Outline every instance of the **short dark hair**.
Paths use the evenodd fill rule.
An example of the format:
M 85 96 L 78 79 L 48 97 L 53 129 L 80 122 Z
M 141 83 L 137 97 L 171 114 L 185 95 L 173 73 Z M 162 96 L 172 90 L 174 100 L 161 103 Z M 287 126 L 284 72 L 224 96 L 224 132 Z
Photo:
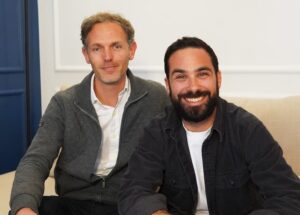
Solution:
M 181 49 L 188 48 L 196 48 L 203 49 L 209 54 L 214 68 L 216 73 L 219 71 L 218 60 L 218 59 L 215 53 L 211 47 L 206 43 L 202 40 L 196 37 L 181 37 L 183 38 L 179 39 L 173 43 L 167 48 L 164 58 L 164 67 L 167 79 L 168 77 L 169 79 L 169 62 L 168 64 L 169 59 L 173 53 Z

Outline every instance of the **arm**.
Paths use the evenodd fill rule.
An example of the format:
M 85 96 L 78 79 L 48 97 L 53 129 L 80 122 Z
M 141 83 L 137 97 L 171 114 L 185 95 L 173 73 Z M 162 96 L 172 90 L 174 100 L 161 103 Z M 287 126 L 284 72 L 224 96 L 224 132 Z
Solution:
M 40 123 L 40 126 L 32 142 L 25 155 L 20 162 L 18 168 L 17 168 L 12 190 L 10 202 L 11 210 L 11 214 L 14 215 L 20 208 L 30 208 L 34 211 L 38 212 L 38 206 L 42 198 L 44 190 L 44 183 L 49 174 L 50 169 L 55 158 L 58 154 L 61 145 L 63 134 L 63 117 L 61 108 L 55 97 L 53 97 Z
M 31 209 L 29 208 L 23 208 L 19 210 L 18 210 L 16 214 L 17 215 L 36 215 L 38 214 Z
M 151 215 L 171 215 L 171 214 L 164 210 L 160 210 L 155 212 Z
M 268 214 L 286 214 L 293 215 L 300 214 L 300 182 L 298 178 L 294 173 L 283 157 L 282 149 L 263 125 L 259 123 L 248 136 L 245 152 L 246 152 L 246 159 L 249 164 L 249 168 L 251 172 L 252 181 L 258 186 L 260 193 L 264 200 L 263 204 L 264 210 L 252 211 L 251 215 Z
M 143 137 L 141 138 L 138 146 L 129 161 L 128 168 L 123 178 L 119 198 L 119 210 L 120 214 L 129 215 L 158 214 L 168 214 L 166 213 L 162 213 L 163 210 L 167 211 L 166 198 L 163 194 L 157 192 L 162 183 L 164 166 L 163 161 L 163 152 L 164 144 L 158 126 L 151 123 L 145 130 Z

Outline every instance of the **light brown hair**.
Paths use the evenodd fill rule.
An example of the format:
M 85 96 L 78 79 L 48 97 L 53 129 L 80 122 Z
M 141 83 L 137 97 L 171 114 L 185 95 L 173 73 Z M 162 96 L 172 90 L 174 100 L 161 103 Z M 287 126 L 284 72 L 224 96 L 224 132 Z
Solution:
M 105 12 L 101 12 L 84 19 L 81 25 L 81 40 L 83 45 L 86 46 L 86 40 L 87 36 L 92 29 L 95 24 L 100 23 L 109 22 L 113 22 L 119 24 L 127 35 L 127 38 L 128 44 L 132 43 L 134 40 L 134 33 L 135 33 L 134 29 L 129 21 L 123 17 L 121 15 L 112 13 Z

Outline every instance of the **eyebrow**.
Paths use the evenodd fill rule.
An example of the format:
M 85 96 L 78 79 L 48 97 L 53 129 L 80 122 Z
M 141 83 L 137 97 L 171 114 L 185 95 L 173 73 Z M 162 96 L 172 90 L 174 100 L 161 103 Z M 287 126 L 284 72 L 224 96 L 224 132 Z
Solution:
M 175 69 L 172 71 L 172 75 L 178 73 L 182 74 L 186 72 L 184 69 Z
M 109 45 L 112 46 L 119 45 L 123 46 L 122 42 L 120 41 L 116 41 L 111 44 Z
M 92 47 L 102 47 L 106 46 L 100 43 L 96 42 L 92 44 L 89 45 Z M 113 46 L 118 44 L 122 45 L 122 42 L 120 41 L 114 41 L 110 43 L 109 46 Z
M 206 70 L 212 72 L 213 72 L 209 67 L 203 66 L 204 67 L 200 67 L 193 71 L 197 72 L 200 72 Z M 182 69 L 175 69 L 172 71 L 172 75 L 178 73 L 182 74 L 186 72 L 186 70 Z
M 206 70 L 212 72 L 212 71 L 209 67 L 203 66 L 204 67 L 200 67 L 195 70 L 196 71 L 200 72 L 201 71 Z

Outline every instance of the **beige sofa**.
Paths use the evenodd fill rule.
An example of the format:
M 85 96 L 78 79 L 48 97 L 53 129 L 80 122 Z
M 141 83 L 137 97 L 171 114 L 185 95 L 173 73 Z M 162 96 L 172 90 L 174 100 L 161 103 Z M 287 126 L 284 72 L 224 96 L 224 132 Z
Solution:
M 300 175 L 300 111 L 300 96 L 295 96 L 293 97 L 271 99 L 243 98 L 227 98 L 227 100 L 245 108 L 247 110 L 253 113 L 262 120 L 274 137 L 279 142 L 283 149 L 286 160 L 293 168 L 297 175 Z M 0 215 L 6 215 L 9 209 L 9 200 L 10 192 L 14 175 L 14 171 L 6 174 L 0 175 Z M 51 171 L 50 177 L 47 179 L 45 187 L 45 195 L 51 195 L 55 194 L 54 187 L 53 171 Z

